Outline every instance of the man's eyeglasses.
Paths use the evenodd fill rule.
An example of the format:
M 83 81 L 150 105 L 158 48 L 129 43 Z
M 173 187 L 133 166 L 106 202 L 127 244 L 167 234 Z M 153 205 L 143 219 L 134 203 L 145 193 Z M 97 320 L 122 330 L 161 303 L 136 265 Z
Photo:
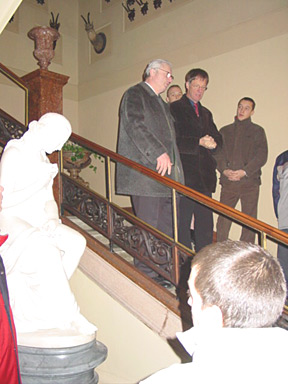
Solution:
M 206 91 L 207 89 L 207 87 L 206 86 L 194 85 L 191 84 L 192 88 L 195 89 L 199 90 L 200 89 L 202 91 Z
M 166 77 L 168 78 L 172 78 L 170 79 L 174 80 L 174 76 L 168 71 L 165 70 L 161 68 L 156 68 L 159 70 L 166 72 Z

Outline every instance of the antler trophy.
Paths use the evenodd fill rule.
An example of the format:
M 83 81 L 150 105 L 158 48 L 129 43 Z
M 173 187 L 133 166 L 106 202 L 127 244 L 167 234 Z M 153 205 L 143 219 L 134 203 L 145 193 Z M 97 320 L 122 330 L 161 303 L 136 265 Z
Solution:
M 96 53 L 99 54 L 103 52 L 106 46 L 106 36 L 103 32 L 97 33 L 95 32 L 93 22 L 91 24 L 90 19 L 90 11 L 87 15 L 87 21 L 81 14 L 81 16 L 85 23 L 85 29 L 87 33 L 88 37 L 90 41 L 93 46 Z

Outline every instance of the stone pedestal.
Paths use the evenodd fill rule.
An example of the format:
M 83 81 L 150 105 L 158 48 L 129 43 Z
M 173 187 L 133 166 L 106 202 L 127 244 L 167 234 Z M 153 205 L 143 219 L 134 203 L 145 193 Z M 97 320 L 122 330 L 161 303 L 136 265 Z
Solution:
M 18 342 L 24 343 L 29 345 L 18 345 L 21 378 L 23 384 L 98 384 L 98 377 L 95 368 L 103 362 L 107 356 L 107 347 L 95 339 L 95 336 L 91 337 L 76 335 L 71 336 L 63 331 L 54 332 L 53 331 L 42 331 L 42 333 L 28 334 L 23 339 L 23 335 L 19 335 Z M 76 342 L 81 344 L 72 346 Z M 64 343 L 68 346 L 59 346 Z M 37 344 L 33 347 L 29 344 Z M 92 340 L 86 341 L 92 338 Z
M 43 69 L 38 69 L 22 77 L 23 80 L 29 90 L 28 97 L 28 121 L 39 120 L 40 117 L 46 113 L 53 112 L 63 114 L 63 88 L 69 80 L 69 77 L 61 74 L 56 73 Z M 58 173 L 54 180 L 53 188 L 55 200 L 60 208 L 61 195 L 60 184 L 60 177 Z M 52 163 L 57 163 L 60 167 L 59 153 L 55 152 L 48 157 Z
M 54 112 L 62 114 L 63 112 L 63 88 L 68 81 L 70 77 L 43 69 L 38 69 L 22 77 L 22 80 L 26 83 L 29 90 L 28 101 L 28 110 L 29 122 L 33 120 L 37 120 L 44 114 L 48 112 Z

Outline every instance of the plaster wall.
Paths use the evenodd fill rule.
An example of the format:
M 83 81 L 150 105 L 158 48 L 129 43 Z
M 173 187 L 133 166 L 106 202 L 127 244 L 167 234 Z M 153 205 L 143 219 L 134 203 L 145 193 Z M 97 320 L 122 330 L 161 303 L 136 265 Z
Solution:
M 158 370 L 166 367 L 172 364 L 181 362 L 179 358 L 164 339 L 160 337 L 141 322 L 110 296 L 101 288 L 93 282 L 78 269 L 71 279 L 71 286 L 83 314 L 87 319 L 98 327 L 97 335 L 97 339 L 104 343 L 108 348 L 108 356 L 105 362 L 100 365 L 97 369 L 100 379 L 99 384 L 135 384 L 140 380 Z
M 14 14 L 13 22 L 7 24 L 0 36 L 1 62 L 20 77 L 39 68 L 37 62 L 33 56 L 34 45 L 34 41 L 28 38 L 27 34 L 34 26 L 49 26 L 49 22 L 52 17 L 51 12 L 56 16 L 59 12 L 60 31 L 60 38 L 57 42 L 54 59 L 49 67 L 50 71 L 62 74 L 69 76 L 69 81 L 64 90 L 64 100 L 63 111 L 65 116 L 71 121 L 74 132 L 78 132 L 78 32 L 80 17 L 78 13 L 78 0 L 61 1 L 55 0 L 47 0 L 42 6 L 37 4 L 35 0 L 23 0 Z M 5 91 L 4 100 L 5 105 L 10 102 L 9 111 L 14 110 L 14 115 L 20 114 L 17 109 L 20 101 L 18 101 L 19 93 L 15 96 L 15 89 L 9 90 L 8 86 Z M 6 85 L 7 81 L 1 76 L 0 83 Z M 0 100 L 2 104 L 3 97 L 0 94 Z
M 120 7 L 112 4 L 111 8 L 101 14 L 106 24 L 112 19 L 112 40 L 113 45 L 110 55 L 98 59 L 93 63 L 89 63 L 89 44 L 85 46 L 85 37 L 79 32 L 79 66 L 86 69 L 79 74 L 79 123 L 82 135 L 113 150 L 116 150 L 119 106 L 123 92 L 130 86 L 140 81 L 145 65 L 150 59 L 161 57 L 170 60 L 173 64 L 174 83 L 180 84 L 183 88 L 185 74 L 193 67 L 200 67 L 206 69 L 210 76 L 209 88 L 202 101 L 213 113 L 216 125 L 219 129 L 233 121 L 238 100 L 245 95 L 256 99 L 256 109 L 252 120 L 265 128 L 269 146 L 269 158 L 263 169 L 263 174 L 259 205 L 259 219 L 277 227 L 274 215 L 271 194 L 272 182 L 271 178 L 275 157 L 286 148 L 285 142 L 287 121 L 286 104 L 287 99 L 288 25 L 288 1 L 223 1 L 219 0 L 212 2 L 195 0 L 181 3 L 177 8 L 143 24 L 127 29 L 120 16 Z M 88 9 L 91 2 L 87 1 L 80 4 L 80 10 Z M 235 227 L 231 234 L 233 238 L 238 238 L 239 230 Z M 116 201 L 123 206 L 127 205 L 127 201 L 117 197 Z M 218 185 L 214 198 L 219 199 L 220 189 Z M 100 185 L 97 178 L 101 177 L 100 172 L 93 181 Z M 270 249 L 275 255 L 275 247 L 270 243 Z
M 253 120 L 265 128 L 269 144 L 269 159 L 263 170 L 263 184 L 259 202 L 260 210 L 259 218 L 273 225 L 277 224 L 273 214 L 271 194 L 271 175 L 275 157 L 285 148 L 285 128 L 287 124 L 286 104 L 287 90 L 287 69 L 288 0 L 229 1 L 225 0 L 181 0 L 171 3 L 163 0 L 163 9 L 155 11 L 150 3 L 148 15 L 142 16 L 137 8 L 135 21 L 130 23 L 120 2 L 113 0 L 108 4 L 103 0 L 61 1 L 47 0 L 44 7 L 36 6 L 34 0 L 24 0 L 15 15 L 15 24 L 8 25 L 0 36 L 1 61 L 20 76 L 38 68 L 32 55 L 33 43 L 26 35 L 33 26 L 48 24 L 51 12 L 59 15 L 61 37 L 56 48 L 56 55 L 49 69 L 70 76 L 69 82 L 64 88 L 64 113 L 71 121 L 74 131 L 112 150 L 116 150 L 119 105 L 123 93 L 130 86 L 141 80 L 143 70 L 148 61 L 157 57 L 164 57 L 173 63 L 175 82 L 183 86 L 185 73 L 193 67 L 202 67 L 208 71 L 210 76 L 209 88 L 203 99 L 203 104 L 212 110 L 218 128 L 232 121 L 238 99 L 245 95 L 255 98 L 257 104 Z M 87 18 L 88 11 L 96 31 L 107 31 L 107 47 L 103 54 L 97 56 L 88 40 L 80 14 Z M 98 176 L 90 175 L 92 183 L 99 186 L 104 178 L 99 169 Z M 6 89 L 7 100 L 14 106 L 15 92 Z M 127 200 L 117 196 L 116 201 L 127 206 Z M 218 188 L 215 198 L 220 197 Z

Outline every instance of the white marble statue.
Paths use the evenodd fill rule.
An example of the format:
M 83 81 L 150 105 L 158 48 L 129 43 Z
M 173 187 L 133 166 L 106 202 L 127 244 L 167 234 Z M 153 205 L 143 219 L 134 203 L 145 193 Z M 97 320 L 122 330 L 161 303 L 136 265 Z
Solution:
M 56 113 L 47 113 L 37 121 L 33 121 L 29 124 L 29 128 L 22 138 L 9 141 L 4 150 L 0 165 L 0 184 L 4 189 L 0 222 L 1 234 L 9 234 L 8 239 L 0 249 L 6 269 L 11 305 L 13 312 L 17 333 L 33 332 L 38 330 L 59 328 L 64 330 L 73 329 L 80 333 L 89 334 L 96 332 L 96 327 L 90 323 L 80 314 L 78 306 L 69 286 L 69 280 L 75 270 L 84 251 L 86 244 L 85 238 L 74 230 L 62 224 L 59 218 L 57 205 L 54 198 L 52 188 L 54 178 L 58 172 L 57 164 L 51 164 L 45 153 L 51 154 L 54 150 L 60 150 L 71 134 L 71 127 L 69 121 L 61 115 Z

